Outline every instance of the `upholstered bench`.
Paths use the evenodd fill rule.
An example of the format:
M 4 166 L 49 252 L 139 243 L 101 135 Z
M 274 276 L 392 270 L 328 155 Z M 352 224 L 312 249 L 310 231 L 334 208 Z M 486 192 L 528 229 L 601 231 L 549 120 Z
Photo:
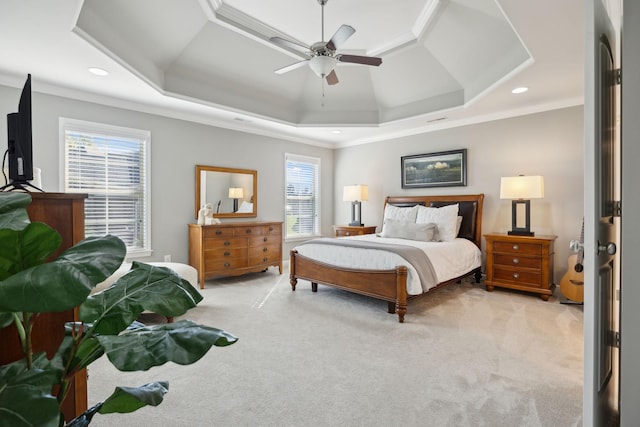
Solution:
M 187 264 L 168 262 L 146 262 L 146 264 L 161 267 L 166 267 L 173 270 L 184 279 L 188 281 L 194 288 L 197 288 L 198 277 L 197 270 L 193 267 Z M 101 291 L 109 287 L 114 282 L 129 272 L 131 268 L 131 263 L 123 263 L 120 268 L 116 271 L 104 281 L 98 284 L 91 292 L 93 294 Z M 172 316 L 166 319 L 171 323 L 173 320 Z

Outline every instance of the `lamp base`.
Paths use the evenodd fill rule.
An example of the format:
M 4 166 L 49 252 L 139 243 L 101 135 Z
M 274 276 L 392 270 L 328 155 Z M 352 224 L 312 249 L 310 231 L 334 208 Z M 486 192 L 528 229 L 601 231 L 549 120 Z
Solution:
M 536 234 L 534 232 L 528 231 L 508 231 L 508 235 L 521 236 L 527 236 L 532 237 Z

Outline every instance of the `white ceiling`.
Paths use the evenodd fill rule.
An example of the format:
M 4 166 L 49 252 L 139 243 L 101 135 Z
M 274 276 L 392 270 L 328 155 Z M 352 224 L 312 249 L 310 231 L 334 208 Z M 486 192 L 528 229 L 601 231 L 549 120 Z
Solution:
M 321 6 L 314 0 L 3 0 L 0 6 L 0 84 L 21 87 L 27 72 L 32 74 L 34 90 L 303 142 L 331 147 L 371 142 L 459 125 L 581 104 L 583 100 L 583 0 L 401 0 L 329 0 L 324 8 L 324 40 L 322 36 Z M 340 63 L 335 69 L 340 83 L 331 87 L 305 66 L 281 75 L 272 71 L 303 59 L 297 52 L 274 45 L 268 39 L 276 35 L 306 46 L 328 40 L 343 23 L 353 26 L 357 32 L 337 49 L 339 53 L 382 57 L 380 67 Z M 87 73 L 87 67 L 100 67 L 111 72 L 106 78 Z M 510 91 L 517 86 L 529 86 L 527 93 L 515 95 Z

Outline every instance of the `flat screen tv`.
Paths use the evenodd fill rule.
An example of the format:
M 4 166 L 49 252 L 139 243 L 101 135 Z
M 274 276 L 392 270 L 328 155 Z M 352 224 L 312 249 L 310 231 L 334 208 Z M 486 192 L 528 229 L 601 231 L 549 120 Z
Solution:
M 4 187 L 0 188 L 1 191 L 15 190 L 25 190 L 29 187 L 42 191 L 31 184 L 29 181 L 33 180 L 32 135 L 31 89 L 31 75 L 29 74 L 23 88 L 19 101 L 18 112 L 7 114 L 7 123 L 8 147 L 7 151 L 8 161 L 9 182 Z

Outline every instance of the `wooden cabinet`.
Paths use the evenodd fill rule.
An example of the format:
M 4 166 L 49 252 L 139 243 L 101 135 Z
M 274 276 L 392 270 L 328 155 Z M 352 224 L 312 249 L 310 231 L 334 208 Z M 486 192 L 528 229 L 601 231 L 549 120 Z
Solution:
M 195 224 L 189 224 L 189 264 L 197 270 L 201 289 L 204 289 L 204 283 L 206 279 L 218 276 L 230 276 L 262 271 L 266 270 L 270 266 L 275 266 L 279 268 L 279 273 L 282 274 L 282 222 L 242 222 L 240 223 L 229 223 L 203 226 Z
M 335 237 L 350 236 L 357 235 L 374 234 L 376 230 L 376 226 L 359 226 L 337 225 L 333 226 Z
M 84 201 L 87 194 L 39 193 L 31 193 L 32 202 L 27 209 L 31 222 L 43 222 L 58 231 L 62 238 L 61 246 L 50 258 L 55 259 L 60 253 L 84 239 Z M 64 323 L 72 321 L 79 321 L 77 310 L 69 310 L 62 312 L 41 314 L 34 325 L 32 332 L 33 348 L 34 353 L 45 351 L 48 358 L 52 358 L 64 337 Z M 67 397 L 62 405 L 62 410 L 68 422 L 87 409 L 87 380 L 86 369 L 76 374 L 70 385 Z M 15 325 L 0 329 L 0 366 L 24 357 L 22 351 Z
M 539 294 L 542 299 L 547 301 L 552 294 L 556 286 L 553 282 L 554 256 L 554 242 L 557 236 L 538 236 L 532 237 L 501 234 L 486 234 L 486 278 L 485 283 L 487 291 L 493 291 L 494 286 L 515 289 Z

